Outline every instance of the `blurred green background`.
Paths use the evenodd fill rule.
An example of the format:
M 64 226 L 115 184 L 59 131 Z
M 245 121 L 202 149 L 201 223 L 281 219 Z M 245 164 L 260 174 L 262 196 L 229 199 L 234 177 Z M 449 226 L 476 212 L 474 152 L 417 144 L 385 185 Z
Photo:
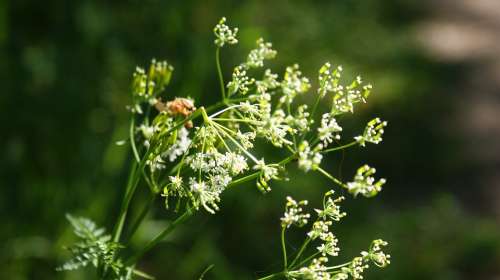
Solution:
M 68 256 L 63 247 L 75 240 L 63 215 L 67 212 L 87 216 L 109 227 L 117 216 L 128 169 L 129 149 L 114 144 L 125 137 L 129 115 L 124 108 L 130 101 L 130 77 L 136 65 L 146 65 L 151 58 L 166 59 L 176 68 L 166 96 L 192 96 L 201 104 L 212 104 L 219 96 L 216 77 L 212 28 L 221 16 L 227 16 L 230 25 L 240 27 L 240 45 L 222 50 L 225 76 L 230 76 L 232 66 L 240 62 L 260 35 L 273 43 L 279 55 L 271 65 L 275 72 L 282 73 L 285 66 L 298 62 L 306 75 L 315 80 L 317 70 L 326 61 L 344 65 L 345 73 L 352 75 L 359 73 L 376 86 L 370 102 L 356 113 L 341 120 L 347 136 L 357 134 L 371 117 L 378 116 L 390 122 L 382 145 L 350 150 L 333 156 L 326 161 L 328 170 L 345 179 L 351 178 L 358 166 L 365 162 L 377 167 L 378 173 L 389 180 L 381 194 L 372 200 L 348 196 L 345 206 L 349 216 L 335 228 L 342 250 L 337 262 L 348 260 L 379 237 L 389 241 L 392 264 L 385 270 L 372 270 L 365 279 L 498 279 L 500 275 L 500 175 L 500 18 L 498 1 L 341 0 L 289 1 L 285 0 L 223 1 L 97 1 L 18 1 L 0 1 L 0 74 L 2 78 L 0 157 L 0 279 L 92 279 L 93 275 L 85 272 L 56 273 L 55 268 Z M 271 193 L 263 196 L 250 184 L 225 192 L 219 214 L 199 213 L 144 258 L 139 267 L 161 279 L 196 279 L 208 265 L 215 264 L 205 279 L 251 279 L 280 270 L 279 222 L 285 198 L 288 194 L 317 206 L 322 193 L 334 186 L 317 175 L 291 171 L 291 183 L 275 183 Z M 156 207 L 132 246 L 138 246 L 157 232 L 170 218 L 158 199 Z M 290 235 L 290 248 L 295 247 L 303 232 Z M 140 206 L 140 196 L 132 208 Z

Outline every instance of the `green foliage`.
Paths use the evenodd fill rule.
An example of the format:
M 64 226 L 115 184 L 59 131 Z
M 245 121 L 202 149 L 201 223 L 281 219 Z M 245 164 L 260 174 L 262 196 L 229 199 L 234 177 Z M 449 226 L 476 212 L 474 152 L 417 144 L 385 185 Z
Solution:
M 119 243 L 111 241 L 111 235 L 105 235 L 105 228 L 98 228 L 96 224 L 90 219 L 82 217 L 74 217 L 69 214 L 65 215 L 73 227 L 74 234 L 79 238 L 79 241 L 67 249 L 72 253 L 72 258 L 56 269 L 59 270 L 73 270 L 85 267 L 90 264 L 97 268 L 98 267 L 103 265 L 112 269 L 115 275 L 119 275 L 123 267 L 122 263 L 114 259 L 117 251 L 123 247 Z

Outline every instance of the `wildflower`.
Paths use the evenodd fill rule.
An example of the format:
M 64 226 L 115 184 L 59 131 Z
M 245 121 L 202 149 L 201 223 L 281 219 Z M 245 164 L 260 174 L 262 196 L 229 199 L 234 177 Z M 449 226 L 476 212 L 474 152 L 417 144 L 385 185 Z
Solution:
M 238 92 L 243 95 L 247 94 L 249 90 L 249 86 L 253 84 L 256 81 L 252 78 L 251 80 L 247 75 L 247 73 L 244 67 L 240 65 L 234 68 L 232 76 L 232 79 L 227 85 L 229 95 L 236 94 L 234 93 Z
M 302 206 L 304 206 L 308 204 L 307 200 L 303 200 L 298 202 L 289 196 L 287 198 L 286 209 L 284 215 L 281 219 L 281 224 L 283 228 L 287 228 L 293 225 L 300 227 L 304 226 L 307 223 L 310 216 L 308 213 L 304 214 Z
M 318 76 L 319 84 L 318 92 L 321 98 L 325 96 L 329 92 L 337 92 L 342 89 L 342 86 L 339 86 L 339 79 L 340 81 L 342 70 L 343 72 L 342 66 L 338 66 L 337 68 L 332 71 L 331 69 L 331 65 L 328 61 L 320 68 L 319 73 L 319 78 Z
M 336 121 L 336 119 L 330 114 L 327 113 L 323 114 L 320 127 L 318 129 L 318 136 L 325 146 L 333 142 L 333 140 L 340 140 L 340 132 L 342 131 L 342 127 L 340 127 Z
M 212 188 L 203 181 L 199 181 L 192 177 L 191 177 L 189 181 L 189 187 L 192 195 L 195 197 L 193 201 L 194 206 L 197 208 L 201 205 L 205 208 L 205 210 L 212 214 L 215 214 L 215 211 L 219 209 L 216 203 L 221 200 L 219 199 L 220 192 Z
M 351 275 L 353 279 L 363 279 L 363 274 L 364 270 L 368 268 L 369 266 L 365 263 L 363 258 L 361 257 L 355 257 L 351 262 L 350 266 L 348 268 L 344 268 L 343 270 Z
M 312 122 L 309 117 L 310 117 L 310 113 L 307 110 L 308 106 L 304 104 L 298 107 L 295 115 L 288 115 L 286 118 L 286 122 L 292 129 L 293 127 L 293 133 L 304 133 L 308 131 L 309 131 L 310 125 Z
M 165 169 L 165 162 L 161 156 L 162 155 L 154 155 L 152 154 L 146 162 L 146 163 L 150 168 L 151 172 L 156 172 L 154 171 Z
M 176 161 L 177 157 L 182 155 L 187 151 L 190 146 L 191 142 L 191 140 L 188 135 L 189 135 L 189 131 L 184 127 L 183 127 L 178 130 L 178 134 L 176 142 L 164 153 L 164 156 L 168 156 L 170 162 Z
M 366 197 L 370 197 L 374 196 L 381 191 L 383 183 L 385 185 L 386 180 L 382 178 L 375 182 L 375 178 L 371 176 L 377 171 L 373 168 L 367 165 L 364 165 L 358 169 L 353 182 L 350 182 L 346 185 L 349 192 L 356 196 L 360 194 Z
M 316 170 L 319 166 L 323 157 L 320 151 L 322 147 L 321 145 L 317 145 L 314 149 L 311 149 L 308 142 L 307 141 L 303 141 L 298 148 L 299 154 L 299 158 L 298 162 L 299 168 L 307 172 L 311 170 Z
M 387 246 L 389 244 L 385 241 L 380 239 L 378 239 L 373 241 L 370 247 L 369 252 L 362 252 L 362 256 L 363 255 L 372 261 L 376 266 L 381 267 L 385 267 L 390 264 L 390 255 L 386 254 L 382 251 L 381 247 Z
M 237 43 L 238 41 L 236 37 L 238 30 L 238 28 L 234 28 L 232 29 L 228 27 L 225 23 L 227 18 L 223 17 L 222 17 L 219 22 L 215 27 L 213 31 L 214 31 L 214 35 L 216 36 L 215 43 L 218 47 L 223 47 L 226 43 L 232 45 Z
M 255 68 L 262 67 L 264 64 L 264 60 L 268 59 L 272 59 L 276 56 L 277 52 L 276 51 L 272 49 L 272 43 L 268 42 L 264 42 L 263 38 L 259 38 L 256 43 L 257 44 L 257 48 L 250 51 L 249 56 L 248 54 L 247 61 L 242 65 L 246 68 Z
M 269 164 L 265 164 L 264 159 L 261 159 L 261 160 L 257 162 L 255 166 L 252 168 L 255 170 L 260 170 L 259 174 L 259 178 L 257 182 L 257 188 L 263 192 L 267 192 L 271 190 L 271 189 L 268 184 L 269 181 L 273 179 L 278 179 L 278 169 L 277 165 Z
M 239 129 L 236 133 L 235 137 L 242 145 L 245 149 L 248 149 L 253 148 L 253 142 L 256 136 L 256 133 L 253 131 L 242 133 Z
M 322 240 L 326 239 L 329 232 L 329 226 L 333 224 L 332 223 L 331 221 L 327 221 L 319 220 L 315 222 L 314 223 L 311 229 L 307 234 L 312 240 L 319 238 Z
M 312 260 L 310 265 L 306 267 L 303 267 L 298 270 L 289 272 L 289 276 L 293 279 L 297 279 L 318 280 L 328 280 L 332 279 L 330 274 L 327 269 L 328 269 L 325 264 L 329 261 L 326 257 L 319 257 L 321 258 L 316 258 Z
M 257 134 L 265 138 L 272 143 L 275 147 L 281 147 L 284 145 L 294 144 L 286 138 L 287 134 L 293 129 L 289 126 L 286 121 L 286 115 L 283 110 L 277 110 L 271 115 L 266 114 L 263 110 L 268 110 L 264 107 L 265 108 L 259 112 L 263 112 L 261 113 L 260 118 L 262 122 L 262 125 L 255 128 Z M 261 107 L 266 106 L 266 103 L 264 102 Z
M 280 103 L 288 103 L 288 104 L 292 103 L 294 99 L 298 94 L 302 94 L 308 91 L 311 86 L 308 78 L 302 77 L 302 73 L 299 69 L 299 64 L 295 64 L 292 66 L 287 67 L 285 73 L 284 78 L 281 84 L 283 95 L 280 99 Z
M 354 104 L 361 102 L 365 103 L 368 96 L 369 96 L 372 86 L 370 85 L 365 85 L 360 89 L 362 82 L 360 77 L 358 76 L 350 85 L 346 86 L 334 83 L 331 85 L 336 84 L 332 89 L 333 95 L 333 101 L 331 110 L 331 114 L 336 115 L 350 112 L 352 113 L 354 109 Z
M 341 196 L 334 199 L 330 197 L 327 198 L 325 203 L 324 204 L 324 209 L 320 210 L 319 209 L 315 209 L 315 211 L 318 215 L 318 217 L 324 220 L 328 218 L 334 221 L 338 221 L 342 218 L 346 216 L 346 213 L 341 211 L 340 208 L 339 203 L 345 199 L 343 196 Z M 325 197 L 331 195 L 329 194 L 334 194 L 332 190 L 325 195 Z
M 157 61 L 156 59 L 152 59 L 148 73 L 148 76 L 151 83 L 150 86 L 151 90 L 151 94 L 163 90 L 165 86 L 169 84 L 172 74 L 174 69 L 172 65 L 168 64 L 167 61 Z
M 376 144 L 380 143 L 382 140 L 382 136 L 384 132 L 384 127 L 388 126 L 386 121 L 382 121 L 378 118 L 375 118 L 367 123 L 367 125 L 364 131 L 363 135 L 358 136 L 354 137 L 354 138 L 360 145 L 364 147 L 366 142 L 368 142 Z
M 329 255 L 330 256 L 338 256 L 338 251 L 339 253 L 340 249 L 337 245 L 338 243 L 338 239 L 330 232 L 326 234 L 322 240 L 326 241 L 320 245 L 317 249 L 323 256 Z
M 153 126 L 149 126 L 142 124 L 139 126 L 139 130 L 143 133 L 142 134 L 145 139 L 149 139 L 152 138 L 155 132 L 155 127 Z

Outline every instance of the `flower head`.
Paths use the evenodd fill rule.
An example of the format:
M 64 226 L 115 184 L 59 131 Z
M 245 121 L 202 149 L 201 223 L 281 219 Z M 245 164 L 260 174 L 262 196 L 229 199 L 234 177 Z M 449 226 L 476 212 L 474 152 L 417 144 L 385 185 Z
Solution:
M 281 219 L 281 224 L 283 228 L 287 228 L 293 225 L 300 227 L 304 226 L 308 221 L 310 215 L 306 213 L 303 213 L 303 206 L 307 205 L 308 201 L 304 200 L 298 202 L 289 196 L 287 198 L 286 209 L 284 215 Z
M 360 194 L 366 197 L 370 197 L 374 196 L 382 190 L 382 185 L 385 184 L 386 180 L 382 178 L 375 182 L 375 178 L 372 176 L 377 171 L 373 168 L 367 165 L 364 165 L 358 169 L 356 174 L 354 178 L 354 181 L 347 183 L 347 187 L 349 192 L 356 196 Z
M 249 56 L 248 54 L 247 60 L 243 65 L 247 68 L 254 68 L 263 67 L 264 63 L 264 59 L 265 60 L 273 59 L 276 55 L 277 51 L 273 50 L 272 47 L 272 43 L 268 42 L 266 42 L 261 38 L 259 38 L 256 43 L 257 44 L 257 48 L 250 51 Z
M 215 43 L 218 47 L 222 47 L 226 44 L 228 44 L 232 45 L 237 43 L 238 41 L 236 37 L 238 30 L 238 28 L 234 28 L 232 29 L 228 27 L 225 23 L 226 21 L 226 17 L 222 17 L 217 25 L 215 26 L 214 31 L 215 37 L 216 35 Z
M 364 147 L 366 142 L 368 142 L 376 144 L 380 143 L 382 140 L 382 136 L 384 132 L 384 127 L 388 126 L 386 121 L 382 121 L 378 118 L 375 118 L 367 123 L 367 125 L 364 131 L 363 135 L 357 136 L 356 135 L 355 139 L 360 145 Z

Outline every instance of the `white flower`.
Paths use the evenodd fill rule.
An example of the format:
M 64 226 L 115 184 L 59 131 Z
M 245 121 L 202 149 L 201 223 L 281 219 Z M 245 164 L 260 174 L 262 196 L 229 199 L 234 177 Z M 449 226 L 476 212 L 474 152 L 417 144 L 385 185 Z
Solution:
M 328 271 L 328 269 L 325 264 L 329 261 L 326 257 L 322 257 L 313 259 L 310 265 L 306 267 L 303 267 L 295 271 L 291 271 L 287 274 L 294 279 L 320 280 L 329 280 L 334 279 Z
M 189 132 L 186 128 L 182 127 L 182 128 L 178 130 L 178 136 L 176 142 L 165 152 L 165 156 L 169 156 L 169 161 L 172 162 L 176 160 L 178 156 L 180 156 L 184 154 L 188 149 L 191 143 L 191 139 L 189 137 Z
M 139 129 L 142 133 L 145 139 L 151 139 L 155 132 L 155 127 L 153 126 L 147 126 L 143 124 L 140 127 L 139 125 Z
M 263 38 L 259 38 L 256 43 L 257 44 L 257 48 L 250 51 L 249 56 L 248 54 L 247 60 L 243 65 L 247 68 L 255 68 L 262 67 L 264 64 L 264 60 L 268 59 L 272 59 L 276 56 L 277 52 L 276 51 L 272 49 L 272 43 L 268 42 L 264 42 Z
M 317 220 L 313 225 L 312 228 L 307 234 L 313 240 L 317 238 L 324 240 L 326 239 L 329 232 L 329 226 L 333 223 L 330 221 Z
M 303 133 L 309 131 L 309 127 L 312 122 L 309 117 L 311 116 L 307 110 L 308 106 L 304 104 L 298 107 L 295 115 L 289 115 L 286 117 L 286 121 L 289 126 L 293 128 L 293 133 L 297 133 L 298 132 Z
M 165 163 L 161 156 L 162 155 L 151 155 L 147 161 L 146 160 L 146 164 L 150 167 L 151 172 L 156 172 L 154 171 L 165 169 Z
M 280 103 L 292 103 L 297 94 L 302 94 L 308 91 L 311 86 L 308 78 L 302 77 L 302 73 L 299 69 L 299 64 L 295 64 L 292 66 L 287 67 L 285 73 L 284 78 L 281 84 L 283 95 L 280 100 Z
M 382 121 L 378 118 L 375 118 L 367 123 L 367 125 L 364 131 L 363 135 L 358 136 L 354 137 L 354 138 L 360 145 L 364 147 L 366 142 L 368 142 L 376 144 L 380 143 L 382 140 L 382 136 L 384 132 L 384 127 L 388 126 L 386 121 Z
M 232 45 L 232 44 L 236 44 L 238 41 L 236 37 L 239 28 L 235 28 L 231 29 L 225 24 L 227 18 L 223 17 L 222 17 L 217 25 L 215 26 L 214 31 L 214 35 L 216 36 L 215 43 L 218 47 L 223 47 L 226 43 Z
M 243 133 L 239 130 L 238 130 L 235 136 L 235 137 L 242 145 L 245 149 L 248 149 L 253 148 L 253 142 L 256 136 L 256 133 L 252 131 L 250 132 Z
M 342 269 L 347 272 L 351 275 L 353 279 L 363 279 L 363 271 L 369 267 L 368 265 L 364 263 L 364 259 L 361 257 L 357 257 L 352 260 L 351 265 L 347 268 Z
M 339 83 L 341 76 L 342 70 L 343 72 L 342 66 L 338 66 L 337 68 L 332 71 L 331 68 L 331 64 L 328 62 L 321 67 L 319 71 L 319 78 L 318 76 L 319 85 L 318 92 L 322 98 L 328 93 L 331 92 L 337 92 L 343 88 Z
M 247 75 L 247 73 L 244 67 L 240 65 L 234 68 L 232 76 L 232 79 L 227 85 L 229 95 L 235 94 L 237 92 L 242 93 L 240 94 L 245 95 L 249 90 L 249 86 L 253 84 L 256 81 L 252 78 L 251 80 Z
M 273 179 L 278 179 L 278 166 L 275 164 L 265 164 L 264 159 L 261 159 L 261 160 L 257 162 L 255 166 L 252 168 L 255 170 L 260 170 L 259 176 L 259 180 L 257 182 L 257 188 L 263 192 L 267 192 L 271 190 L 270 186 L 268 184 L 269 181 Z
M 310 215 L 306 213 L 303 213 L 303 206 L 307 205 L 308 201 L 304 200 L 298 202 L 289 196 L 288 196 L 284 215 L 281 219 L 281 224 L 283 228 L 287 228 L 293 225 L 300 227 L 304 226 L 308 221 Z
M 323 210 L 315 209 L 315 210 L 318 215 L 318 217 L 324 220 L 328 218 L 334 221 L 338 221 L 342 218 L 346 216 L 346 213 L 341 211 L 339 203 L 345 199 L 343 196 L 341 196 L 333 200 L 330 196 L 324 201 Z M 329 191 L 325 196 L 325 198 L 330 195 L 333 194 L 333 191 Z
M 320 245 L 317 249 L 323 256 L 329 255 L 330 256 L 338 256 L 338 251 L 339 253 L 340 249 L 337 245 L 338 244 L 338 240 L 330 231 L 322 240 L 326 241 Z
M 366 197 L 371 197 L 375 195 L 382 190 L 382 185 L 385 184 L 386 180 L 382 178 L 375 182 L 375 178 L 371 176 L 377 171 L 373 168 L 367 165 L 364 165 L 358 169 L 353 182 L 350 182 L 346 185 L 349 192 L 356 196 L 360 194 Z
M 379 239 L 373 241 L 371 245 L 368 253 L 366 252 L 362 252 L 362 255 L 364 255 L 372 261 L 376 266 L 381 267 L 385 267 L 390 264 L 390 255 L 383 252 L 381 247 L 384 247 L 388 245 L 386 241 Z
M 200 204 L 205 208 L 205 210 L 212 214 L 215 214 L 215 211 L 219 209 L 216 203 L 221 200 L 219 197 L 220 193 L 216 190 L 211 189 L 209 185 L 208 185 L 203 181 L 199 181 L 194 178 L 190 178 L 190 182 L 189 183 L 191 194 L 195 197 L 193 202 L 195 207 L 198 208 Z
M 323 157 L 319 151 L 321 150 L 322 146 L 320 145 L 316 146 L 312 151 L 311 149 L 308 142 L 307 141 L 303 141 L 299 146 L 298 148 L 299 152 L 299 157 L 298 162 L 299 168 L 307 172 L 311 170 L 316 170 L 319 166 Z
M 330 114 L 326 113 L 322 115 L 321 125 L 318 129 L 318 136 L 320 140 L 325 144 L 323 145 L 327 145 L 333 142 L 333 140 L 340 140 L 340 134 L 338 134 L 342 131 L 342 127 L 340 127 L 336 121 L 336 119 Z
M 266 69 L 264 73 L 264 76 L 262 80 L 259 80 L 255 82 L 257 88 L 257 92 L 261 94 L 265 94 L 268 90 L 277 88 L 280 84 L 277 79 L 278 79 L 278 75 L 277 74 L 273 74 L 270 69 Z

